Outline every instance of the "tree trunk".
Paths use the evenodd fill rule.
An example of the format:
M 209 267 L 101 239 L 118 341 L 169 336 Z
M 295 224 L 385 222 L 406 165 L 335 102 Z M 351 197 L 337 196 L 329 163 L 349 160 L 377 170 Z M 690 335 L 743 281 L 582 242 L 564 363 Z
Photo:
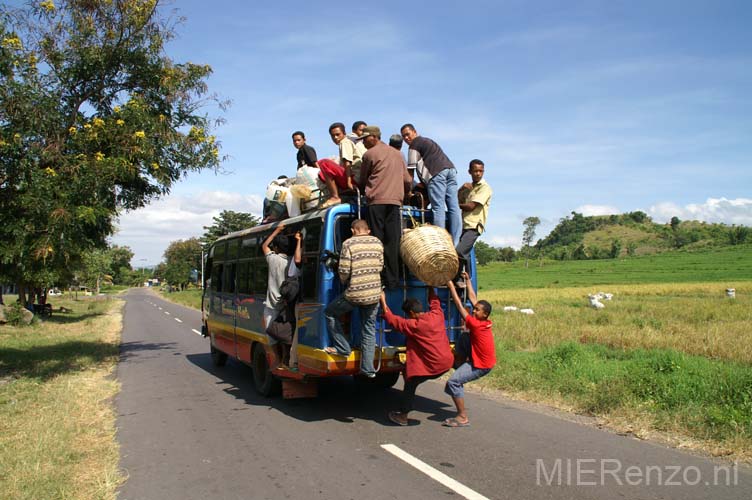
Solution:
M 24 284 L 19 282 L 17 284 L 18 298 L 18 302 L 22 305 L 20 306 L 25 307 L 27 303 L 26 300 L 26 289 L 24 285 Z

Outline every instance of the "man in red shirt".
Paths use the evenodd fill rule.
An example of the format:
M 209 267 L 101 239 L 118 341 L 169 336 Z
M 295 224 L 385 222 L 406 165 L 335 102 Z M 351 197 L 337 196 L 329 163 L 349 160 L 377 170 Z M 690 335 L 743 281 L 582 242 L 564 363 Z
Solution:
M 469 425 L 464 403 L 464 384 L 487 375 L 496 364 L 495 347 L 491 321 L 488 319 L 491 313 L 491 304 L 484 300 L 478 301 L 467 272 L 462 274 L 467 284 L 468 297 L 473 307 L 472 314 L 468 313 L 452 282 L 447 283 L 454 302 L 465 322 L 469 335 L 463 334 L 455 348 L 460 364 L 447 382 L 445 392 L 451 396 L 457 408 L 457 416 L 444 420 L 443 425 L 450 427 L 463 427 Z
M 383 291 L 380 300 L 385 320 L 392 328 L 406 336 L 407 356 L 405 373 L 403 373 L 404 383 L 402 407 L 400 411 L 390 411 L 388 417 L 393 423 L 403 426 L 408 425 L 408 415 L 411 410 L 417 386 L 425 381 L 438 378 L 449 370 L 452 366 L 454 359 L 445 329 L 445 320 L 439 299 L 433 288 L 429 288 L 429 311 L 424 313 L 421 301 L 416 298 L 407 298 L 401 307 L 407 315 L 406 319 L 392 313 L 387 304 Z

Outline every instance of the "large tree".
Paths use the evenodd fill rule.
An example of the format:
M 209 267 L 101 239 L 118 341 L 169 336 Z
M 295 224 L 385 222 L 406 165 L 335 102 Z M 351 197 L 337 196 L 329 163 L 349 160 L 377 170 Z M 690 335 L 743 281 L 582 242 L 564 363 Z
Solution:
M 191 273 L 200 271 L 202 246 L 196 237 L 185 240 L 172 241 L 164 253 L 165 263 L 165 278 L 171 286 L 175 286 L 183 290 L 191 280 Z
M 174 36 L 174 28 L 179 20 L 163 13 L 159 0 L 48 0 L 30 3 L 19 9 L 0 4 L 0 240 L 0 279 L 16 281 L 21 292 L 39 286 L 45 278 L 81 264 L 82 257 L 95 248 L 104 248 L 119 211 L 140 208 L 156 197 L 169 193 L 173 184 L 188 172 L 220 167 L 219 145 L 210 131 L 214 123 L 203 110 L 210 104 L 223 105 L 207 91 L 205 80 L 211 73 L 210 66 L 172 61 L 165 53 L 164 44 Z
M 204 226 L 205 233 L 201 238 L 201 243 L 206 246 L 210 245 L 220 237 L 230 233 L 255 226 L 259 224 L 260 220 L 259 218 L 249 213 L 245 213 L 228 210 L 224 210 L 217 216 L 213 217 L 213 222 L 211 226 Z

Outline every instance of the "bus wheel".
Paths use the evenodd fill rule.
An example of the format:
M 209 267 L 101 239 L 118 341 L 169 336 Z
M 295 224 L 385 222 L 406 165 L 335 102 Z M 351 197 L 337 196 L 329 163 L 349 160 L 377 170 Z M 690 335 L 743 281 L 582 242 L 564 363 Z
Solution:
M 399 378 L 401 372 L 389 372 L 385 373 L 377 373 L 375 379 L 370 379 L 364 376 L 358 375 L 355 376 L 355 381 L 359 388 L 366 390 L 370 389 L 374 390 L 390 388 L 396 384 Z
M 269 397 L 279 393 L 281 389 L 281 382 L 272 375 L 269 367 L 265 350 L 263 344 L 256 344 L 253 351 L 252 369 L 255 389 L 261 395 L 265 397 Z
M 225 365 L 228 357 L 227 354 L 219 350 L 212 345 L 210 348 L 212 364 L 217 367 L 221 367 Z

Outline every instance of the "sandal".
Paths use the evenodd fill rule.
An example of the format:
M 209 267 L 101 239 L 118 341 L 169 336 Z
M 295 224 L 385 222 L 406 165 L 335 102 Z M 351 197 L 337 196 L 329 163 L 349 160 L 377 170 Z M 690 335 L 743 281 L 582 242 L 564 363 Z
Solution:
M 407 418 L 406 417 L 404 421 L 397 417 L 403 415 L 401 412 L 397 411 L 391 411 L 389 412 L 388 413 L 388 419 L 392 422 L 400 426 L 408 426 L 409 423 Z
M 344 356 L 344 355 L 338 352 L 335 348 L 331 347 L 326 347 L 322 350 L 328 354 L 330 355 L 337 356 Z
M 334 199 L 328 199 L 322 204 L 320 208 L 327 208 L 341 203 L 341 199 L 336 200 Z
M 448 418 L 441 424 L 444 426 L 454 428 L 462 427 L 466 427 L 470 426 L 470 422 L 469 421 L 463 422 L 461 422 L 455 418 Z

